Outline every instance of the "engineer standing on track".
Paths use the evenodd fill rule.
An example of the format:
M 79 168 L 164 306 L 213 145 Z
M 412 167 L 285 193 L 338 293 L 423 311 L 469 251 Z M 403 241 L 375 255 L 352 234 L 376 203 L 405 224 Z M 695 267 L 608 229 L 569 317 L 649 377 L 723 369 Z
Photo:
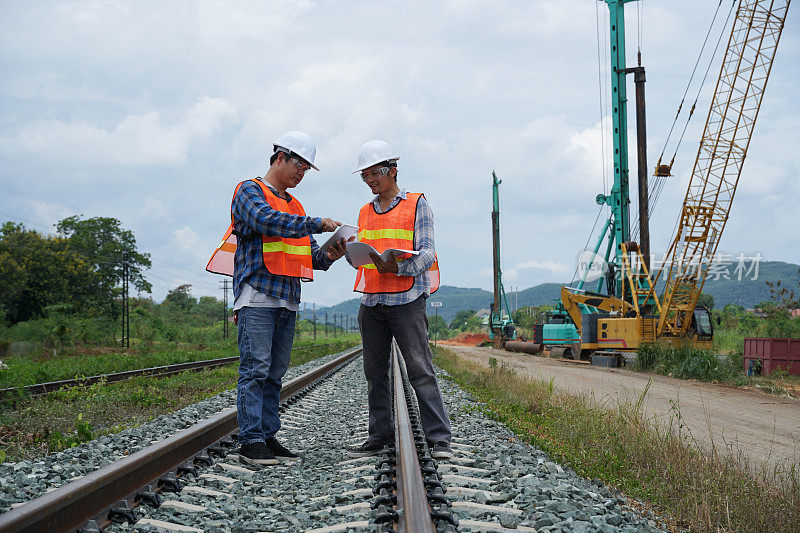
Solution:
M 237 393 L 240 457 L 246 463 L 267 465 L 299 459 L 298 455 L 281 445 L 274 436 L 280 428 L 279 397 L 283 377 L 289 365 L 301 292 L 300 281 L 313 279 L 313 269 L 325 270 L 345 253 L 343 240 L 332 246 L 325 252 L 320 250 L 312 234 L 333 231 L 342 223 L 331 219 L 305 216 L 302 204 L 286 191 L 299 185 L 309 167 L 318 170 L 314 165 L 316 147 L 310 136 L 300 131 L 290 131 L 275 141 L 268 171 L 264 177 L 244 181 L 237 186 L 232 203 L 232 225 L 223 243 L 212 258 L 207 269 L 213 271 L 216 255 L 231 251 L 232 244 L 226 249 L 226 244 L 236 242 L 233 261 L 234 293 L 234 311 L 237 316 L 240 363 Z
M 421 193 L 409 193 L 397 186 L 397 154 L 388 143 L 375 139 L 364 144 L 359 151 L 357 171 L 376 196 L 360 210 L 358 220 L 358 240 L 369 244 L 382 253 L 385 249 L 418 250 L 418 255 L 391 259 L 385 263 L 377 254 L 370 254 L 374 264 L 359 266 L 354 291 L 363 293 L 358 318 L 362 337 L 364 371 L 368 386 L 369 424 L 368 439 L 362 444 L 348 449 L 351 456 L 364 456 L 378 453 L 386 444 L 393 444 L 394 437 L 390 414 L 388 377 L 392 336 L 396 339 L 405 360 L 409 378 L 418 400 L 425 435 L 434 457 L 448 457 L 452 455 L 450 448 L 451 432 L 449 421 L 434 372 L 427 331 L 426 298 L 439 288 L 439 273 L 434 246 L 433 212 Z

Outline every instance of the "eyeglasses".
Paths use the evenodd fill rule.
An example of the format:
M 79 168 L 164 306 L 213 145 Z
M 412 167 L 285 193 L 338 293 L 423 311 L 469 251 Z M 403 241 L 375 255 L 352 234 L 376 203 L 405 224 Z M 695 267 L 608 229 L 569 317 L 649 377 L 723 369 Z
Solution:
M 369 171 L 361 171 L 361 179 L 365 182 L 371 179 L 375 179 L 376 180 L 386 175 L 389 171 L 389 167 L 382 167 L 377 169 Z
M 290 157 L 289 160 L 291 162 L 298 168 L 299 172 L 300 172 L 304 173 L 310 169 L 310 166 L 296 157 Z
M 304 173 L 312 167 L 308 164 L 298 156 L 290 152 L 279 150 L 280 152 L 284 154 L 284 159 L 292 163 L 298 168 L 299 172 Z

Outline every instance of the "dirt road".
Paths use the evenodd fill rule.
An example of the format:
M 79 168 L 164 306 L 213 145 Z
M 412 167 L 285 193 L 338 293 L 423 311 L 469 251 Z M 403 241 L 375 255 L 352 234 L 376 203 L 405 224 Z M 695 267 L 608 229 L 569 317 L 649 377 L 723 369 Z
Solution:
M 742 452 L 753 460 L 751 466 L 763 465 L 788 467 L 800 461 L 800 401 L 759 392 L 685 380 L 619 369 L 605 369 L 535 356 L 486 348 L 455 346 L 446 346 L 463 358 L 487 366 L 490 356 L 505 363 L 522 375 L 548 381 L 552 378 L 556 388 L 570 393 L 592 395 L 599 403 L 616 406 L 620 400 L 636 400 L 652 378 L 652 383 L 642 405 L 646 413 L 662 424 L 675 423 L 679 411 L 682 423 L 698 444 L 709 449 L 716 447 L 717 451 Z

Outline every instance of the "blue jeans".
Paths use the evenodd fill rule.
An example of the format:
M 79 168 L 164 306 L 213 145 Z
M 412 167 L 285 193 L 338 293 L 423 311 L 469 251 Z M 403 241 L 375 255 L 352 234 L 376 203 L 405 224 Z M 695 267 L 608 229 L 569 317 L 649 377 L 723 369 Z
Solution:
M 239 428 L 238 441 L 243 444 L 261 441 L 272 437 L 280 430 L 279 407 L 279 399 L 282 379 L 290 363 L 290 355 L 294 337 L 296 313 L 283 308 L 245 307 L 238 311 L 238 345 L 240 353 L 240 363 L 237 387 L 237 417 Z

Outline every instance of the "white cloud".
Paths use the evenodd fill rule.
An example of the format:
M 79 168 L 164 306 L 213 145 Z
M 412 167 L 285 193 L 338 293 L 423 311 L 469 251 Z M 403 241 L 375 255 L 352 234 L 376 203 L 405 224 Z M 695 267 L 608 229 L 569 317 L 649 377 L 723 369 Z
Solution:
M 192 228 L 188 226 L 183 226 L 170 232 L 170 238 L 168 248 L 171 258 L 175 261 L 184 261 L 188 258 L 204 264 L 210 255 L 204 249 L 204 239 Z
M 64 206 L 54 202 L 42 201 L 31 201 L 28 214 L 27 214 L 32 220 L 35 227 L 43 231 L 47 228 L 46 233 L 55 233 L 55 224 L 67 217 L 77 214 L 70 209 Z
M 167 208 L 161 200 L 151 197 L 149 197 L 144 200 L 144 204 L 139 214 L 144 218 L 149 219 L 153 222 L 159 222 L 161 223 L 173 221 L 172 211 Z
M 13 139 L 3 138 L 9 150 L 20 150 L 34 156 L 63 163 L 67 162 L 78 165 L 119 165 L 132 166 L 165 164 L 178 165 L 185 162 L 192 143 L 203 143 L 225 124 L 236 119 L 237 113 L 233 105 L 223 99 L 203 97 L 186 111 L 181 120 L 173 124 L 165 124 L 159 112 L 153 111 L 124 117 L 114 128 L 109 130 L 84 122 L 67 122 L 60 120 L 40 120 L 26 125 Z
M 533 259 L 528 261 L 517 263 L 510 267 L 504 267 L 502 270 L 504 281 L 514 282 L 523 281 L 527 281 L 532 278 L 541 279 L 564 280 L 565 276 L 572 273 L 573 267 L 559 261 Z M 489 276 L 493 272 L 489 269 Z
M 152 252 L 164 286 L 182 271 L 201 290 L 219 296 L 215 279 L 203 273 L 206 259 L 228 224 L 231 193 L 238 180 L 264 173 L 273 139 L 289 129 L 307 130 L 317 141 L 320 172 L 311 172 L 295 191 L 309 213 L 352 222 L 370 193 L 352 173 L 358 147 L 369 138 L 384 138 L 400 150 L 400 185 L 426 194 L 435 212 L 437 248 L 445 284 L 491 287 L 491 170 L 500 175 L 504 272 L 520 286 L 562 279 L 572 273 L 574 256 L 584 246 L 598 210 L 593 198 L 603 190 L 602 165 L 610 169 L 611 145 L 601 148 L 600 131 L 611 131 L 607 119 L 600 125 L 596 26 L 600 26 L 601 55 L 605 57 L 608 26 L 606 5 L 584 1 L 452 0 L 441 2 L 267 0 L 119 1 L 7 3 L 0 21 L 0 164 L 0 211 L 23 217 L 34 201 L 44 206 L 31 215 L 52 222 L 70 213 L 117 217 L 134 230 L 141 249 Z M 793 154 L 800 138 L 800 119 L 795 101 L 800 75 L 800 17 L 788 17 L 723 246 L 747 251 L 757 241 L 766 257 L 798 262 L 797 232 L 771 229 L 798 227 L 799 164 Z M 642 48 L 647 80 L 650 167 L 655 163 L 716 5 L 683 0 L 666 7 L 644 2 Z M 654 251 L 666 246 L 691 170 L 704 114 L 697 111 L 651 224 Z M 303 289 L 305 300 L 331 304 L 352 296 L 352 271 L 339 263 Z M 627 4 L 629 60 L 633 60 L 638 43 L 636 10 Z M 174 265 L 174 277 L 159 269 L 164 261 Z M 632 102 L 629 108 L 629 138 L 635 129 Z M 635 170 L 635 150 L 631 149 L 630 167 Z

